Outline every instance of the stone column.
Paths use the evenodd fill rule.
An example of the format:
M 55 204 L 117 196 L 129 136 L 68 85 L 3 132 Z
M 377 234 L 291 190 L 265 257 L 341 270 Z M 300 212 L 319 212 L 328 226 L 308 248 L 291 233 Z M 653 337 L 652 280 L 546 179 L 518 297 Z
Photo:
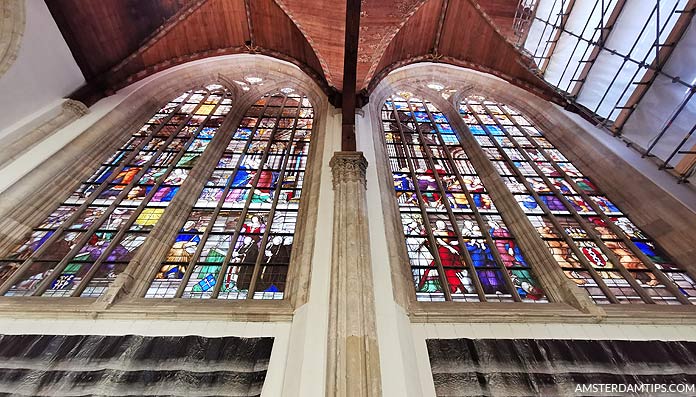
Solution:
M 39 121 L 35 128 L 29 127 L 28 131 L 24 131 L 25 126 L 0 142 L 0 169 L 21 155 L 72 122 L 86 115 L 89 111 L 87 107 L 82 103 L 71 99 L 67 99 L 59 105 L 59 109 L 49 111 L 49 113 L 58 112 L 48 117 L 47 119 Z M 46 117 L 46 115 L 41 115 L 39 119 Z
M 361 152 L 336 152 L 330 163 L 333 176 L 334 202 L 334 217 L 332 253 L 327 375 L 327 396 L 354 397 L 381 396 L 381 387 L 377 334 L 375 322 L 375 307 L 371 266 L 366 194 L 366 174 L 367 162 Z

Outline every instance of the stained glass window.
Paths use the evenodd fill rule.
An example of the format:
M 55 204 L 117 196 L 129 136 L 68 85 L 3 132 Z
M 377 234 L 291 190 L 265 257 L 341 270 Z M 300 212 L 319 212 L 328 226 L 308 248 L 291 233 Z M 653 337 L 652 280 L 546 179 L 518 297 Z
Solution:
M 640 230 L 626 215 L 599 190 L 589 177 L 581 173 L 527 118 L 511 107 L 473 96 L 461 101 L 459 109 L 460 115 L 524 211 L 547 245 L 553 256 L 566 275 L 589 295 L 597 303 L 641 303 L 678 304 L 696 300 L 696 284 L 693 278 L 668 258 L 647 235 Z
M 229 92 L 219 84 L 186 92 L 163 107 L 115 153 L 101 164 L 95 173 L 85 180 L 53 213 L 34 229 L 29 239 L 21 244 L 1 261 L 3 290 L 5 296 L 24 296 L 31 295 L 73 297 L 96 297 L 102 295 L 118 274 L 122 272 L 144 242 L 152 229 L 158 222 L 227 116 L 232 104 Z
M 250 108 L 231 138 L 224 154 L 208 179 L 187 219 L 180 229 L 165 259 L 154 275 L 146 298 L 164 298 L 179 297 L 195 299 L 283 299 L 293 242 L 313 123 L 313 108 L 306 97 L 291 93 L 287 94 L 266 95 Z
M 415 98 L 406 92 L 388 99 L 382 110 L 382 121 L 390 167 L 393 176 L 395 196 L 399 209 L 418 301 L 511 302 L 547 302 L 547 298 L 536 280 L 524 255 L 493 202 L 446 117 L 430 102 Z

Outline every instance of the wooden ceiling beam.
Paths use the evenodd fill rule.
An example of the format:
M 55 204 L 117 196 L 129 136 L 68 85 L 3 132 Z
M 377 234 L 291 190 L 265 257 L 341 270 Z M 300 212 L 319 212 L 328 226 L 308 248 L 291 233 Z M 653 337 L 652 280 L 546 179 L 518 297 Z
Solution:
M 444 0 L 442 6 L 438 24 L 437 32 L 435 38 L 432 52 L 436 57 L 439 53 L 439 49 L 442 32 L 449 4 L 449 0 Z
M 344 51 L 343 80 L 342 107 L 342 151 L 356 151 L 356 146 L 355 124 L 356 98 L 357 65 L 360 23 L 361 0 L 346 0 L 346 21 Z
M 249 35 L 249 42 L 247 45 L 251 47 L 252 49 L 255 45 L 255 39 L 254 35 L 253 24 L 251 15 L 250 0 L 244 0 L 245 9 L 246 13 L 246 18 Z

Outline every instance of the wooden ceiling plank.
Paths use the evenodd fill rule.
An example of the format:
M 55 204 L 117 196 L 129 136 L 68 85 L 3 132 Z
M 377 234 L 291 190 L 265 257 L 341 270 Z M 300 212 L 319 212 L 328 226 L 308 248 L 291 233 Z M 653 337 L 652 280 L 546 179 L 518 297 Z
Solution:
M 373 86 L 383 71 L 396 65 L 421 60 L 441 61 L 475 68 L 540 87 L 536 77 L 520 66 L 521 57 L 510 51 L 490 20 L 498 18 L 514 18 L 515 0 L 486 0 L 488 15 L 483 11 L 476 0 L 361 0 L 358 25 L 357 66 L 346 68 L 345 37 L 345 2 L 333 0 L 149 0 L 145 2 L 138 0 L 49 0 L 65 17 L 67 26 L 84 25 L 84 29 L 75 33 L 75 53 L 86 54 L 85 67 L 95 71 L 91 82 L 103 81 L 104 90 L 113 91 L 153 73 L 187 61 L 223 54 L 245 52 L 262 53 L 295 63 L 313 77 L 332 98 L 332 103 L 339 104 L 341 96 L 328 86 L 343 87 L 345 71 L 352 70 L 356 75 L 355 91 Z M 181 17 L 195 7 L 203 11 Z M 255 49 L 244 48 L 244 42 L 253 42 Z M 123 25 L 129 19 L 137 22 L 132 27 Z
M 188 18 L 210 0 L 194 0 L 189 6 L 182 9 L 170 18 L 153 33 L 137 50 L 127 57 L 117 65 L 110 69 L 110 73 L 115 73 L 128 64 L 129 60 L 138 57 L 150 47 L 163 38 L 166 34 Z

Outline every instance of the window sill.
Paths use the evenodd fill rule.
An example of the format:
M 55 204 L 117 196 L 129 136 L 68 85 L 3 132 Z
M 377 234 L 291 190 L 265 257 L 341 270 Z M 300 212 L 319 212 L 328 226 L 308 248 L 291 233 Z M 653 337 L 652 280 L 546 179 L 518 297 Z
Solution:
M 251 300 L 247 301 L 221 300 L 157 299 L 138 298 L 134 299 L 123 299 L 107 308 L 95 298 L 69 298 L 19 297 L 0 297 L 0 318 L 37 318 L 114 319 L 183 320 L 259 322 L 288 322 L 292 320 L 294 310 L 287 299 L 271 301 L 267 300 Z
M 667 306 L 663 305 L 598 305 L 599 310 L 595 313 L 585 313 L 569 305 L 561 303 L 547 303 L 543 304 L 527 303 L 472 303 L 450 302 L 411 302 L 410 309 L 410 318 L 412 323 L 509 323 L 513 322 L 528 323 L 559 323 L 590 324 L 602 323 L 613 324 L 681 324 L 696 325 L 696 305 Z

